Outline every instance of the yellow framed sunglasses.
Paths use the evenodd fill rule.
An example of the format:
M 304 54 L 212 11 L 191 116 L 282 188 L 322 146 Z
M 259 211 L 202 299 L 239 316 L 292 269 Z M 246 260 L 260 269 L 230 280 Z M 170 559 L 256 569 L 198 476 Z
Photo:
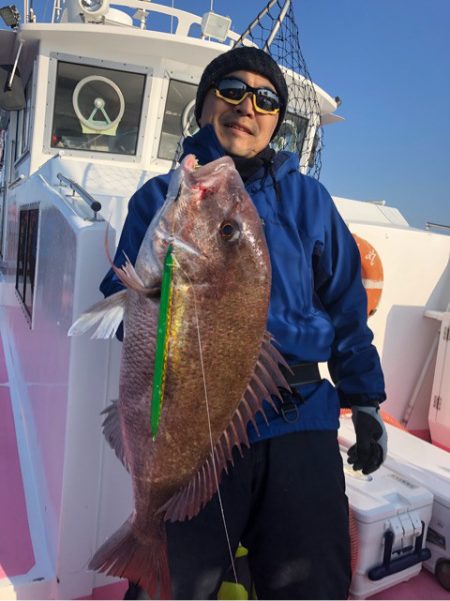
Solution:
M 216 97 L 217 97 L 232 105 L 239 105 L 248 95 L 252 95 L 253 106 L 256 112 L 263 114 L 269 114 L 274 115 L 279 113 L 281 104 L 280 98 L 277 93 L 270 89 L 265 87 L 261 87 L 255 88 L 248 85 L 243 81 L 234 77 L 226 77 L 217 82 L 214 87 Z

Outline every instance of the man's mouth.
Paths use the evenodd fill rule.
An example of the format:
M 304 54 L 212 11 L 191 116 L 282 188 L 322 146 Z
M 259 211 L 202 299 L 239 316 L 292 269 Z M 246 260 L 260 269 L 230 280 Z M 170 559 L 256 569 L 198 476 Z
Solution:
M 225 126 L 229 128 L 238 130 L 243 132 L 249 135 L 253 135 L 253 132 L 248 128 L 238 123 L 233 122 L 225 125 Z

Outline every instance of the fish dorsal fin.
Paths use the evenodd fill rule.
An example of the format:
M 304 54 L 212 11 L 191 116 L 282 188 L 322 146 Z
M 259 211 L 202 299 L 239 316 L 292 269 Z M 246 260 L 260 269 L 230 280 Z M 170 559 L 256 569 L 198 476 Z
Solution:
M 237 446 L 242 456 L 243 445 L 250 447 L 247 431 L 247 426 L 251 422 L 259 434 L 255 419 L 255 415 L 260 411 L 267 421 L 263 406 L 263 400 L 267 401 L 278 411 L 271 395 L 277 396 L 282 400 L 279 387 L 291 389 L 280 369 L 279 364 L 285 365 L 289 369 L 285 360 L 272 343 L 273 337 L 266 331 L 261 346 L 260 355 L 256 363 L 253 375 L 229 424 L 217 441 L 213 450 L 199 470 L 184 487 L 169 499 L 159 510 L 167 521 L 180 521 L 194 517 L 200 510 L 213 496 L 217 491 L 217 483 L 220 479 L 223 471 L 228 472 L 228 461 L 233 465 L 233 448 Z

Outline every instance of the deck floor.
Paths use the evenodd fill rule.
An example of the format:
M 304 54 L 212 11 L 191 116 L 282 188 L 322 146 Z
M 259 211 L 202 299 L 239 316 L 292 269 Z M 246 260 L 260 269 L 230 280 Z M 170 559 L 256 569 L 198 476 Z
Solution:
M 29 529 L 19 456 L 16 439 L 10 391 L 3 346 L 0 338 L 0 485 L 0 578 L 16 576 L 27 573 L 33 566 L 35 562 Z
M 11 402 L 10 385 L 8 377 L 2 341 L 0 336 L 0 580 L 28 573 L 35 562 L 29 529 L 24 491 L 15 431 L 14 418 Z M 423 569 L 420 574 L 407 582 L 399 584 L 373 596 L 371 599 L 450 600 L 450 592 L 444 590 L 429 572 Z M 95 590 L 89 599 L 121 599 L 126 587 L 124 582 L 115 585 L 103 587 Z

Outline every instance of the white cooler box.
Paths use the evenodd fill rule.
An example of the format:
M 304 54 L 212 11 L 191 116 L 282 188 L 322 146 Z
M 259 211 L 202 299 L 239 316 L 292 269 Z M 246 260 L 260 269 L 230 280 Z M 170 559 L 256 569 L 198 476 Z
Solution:
M 373 474 L 365 476 L 360 472 L 355 472 L 346 462 L 346 450 L 341 447 L 344 464 L 347 494 L 357 534 L 357 558 L 353 573 L 350 594 L 352 599 L 365 599 L 400 582 L 410 579 L 420 572 L 423 560 L 430 556 L 430 552 L 424 548 L 426 534 L 432 511 L 433 496 L 431 492 L 386 468 L 382 467 Z
M 389 424 L 386 424 L 388 439 L 388 454 L 384 466 L 409 482 L 413 482 L 431 491 L 434 498 L 432 513 L 427 535 L 426 546 L 431 550 L 431 558 L 424 562 L 424 566 L 436 575 L 437 579 L 444 588 L 450 591 L 450 453 Z M 355 433 L 350 416 L 341 417 L 341 426 L 339 430 L 339 443 L 348 449 L 355 441 Z

